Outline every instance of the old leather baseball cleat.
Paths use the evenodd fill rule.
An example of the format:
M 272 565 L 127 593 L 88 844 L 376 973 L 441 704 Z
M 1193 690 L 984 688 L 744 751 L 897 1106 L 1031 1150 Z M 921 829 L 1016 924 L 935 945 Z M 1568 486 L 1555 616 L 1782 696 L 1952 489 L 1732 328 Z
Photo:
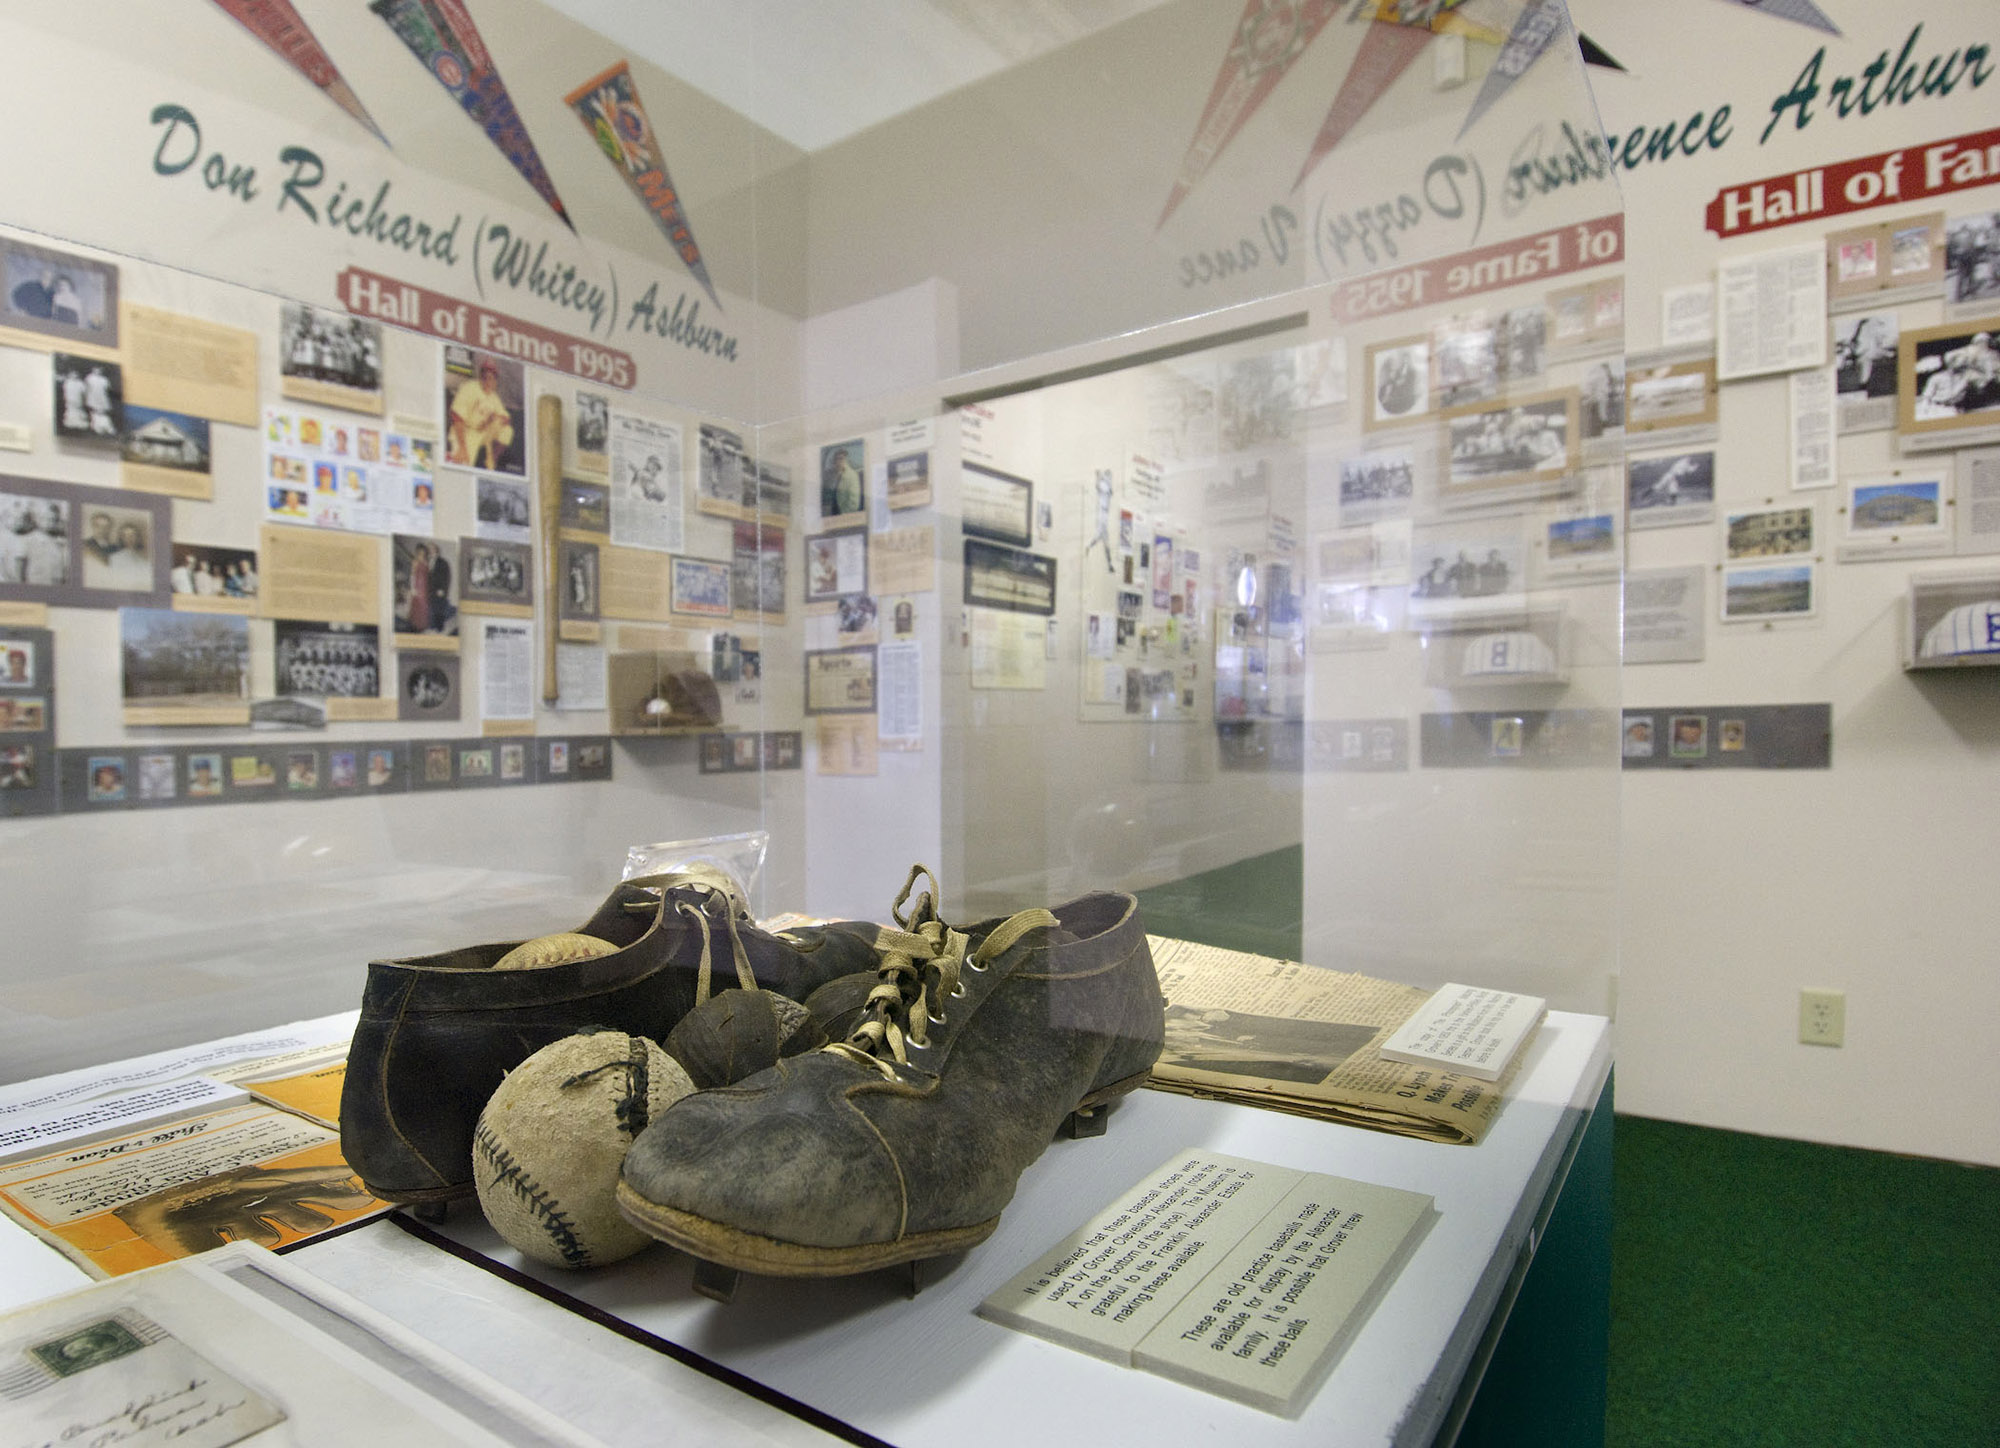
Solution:
M 878 980 L 846 1039 L 784 1061 L 731 1087 L 695 1093 L 672 1106 L 636 1140 L 625 1161 L 618 1208 L 637 1226 L 701 1259 L 708 1277 L 722 1282 L 735 1270 L 782 1276 L 838 1276 L 969 1249 L 990 1235 L 1022 1174 L 1072 1114 L 1097 1108 L 1142 1085 L 1162 1046 L 1164 1003 L 1133 897 L 1104 892 L 955 931 L 937 918 L 930 891 L 904 916 L 907 884 L 895 913 L 899 930 L 883 930 Z
M 343 1154 L 371 1193 L 384 1200 L 429 1207 L 472 1193 L 471 1143 L 478 1116 L 505 1073 L 551 1042 L 593 1025 L 659 1040 L 715 990 L 763 987 L 797 1000 L 837 977 L 874 968 L 879 925 L 849 921 L 773 934 L 757 928 L 737 901 L 707 878 L 675 874 L 625 882 L 577 930 L 530 941 L 486 944 L 429 956 L 371 963 L 347 1065 L 340 1112 Z

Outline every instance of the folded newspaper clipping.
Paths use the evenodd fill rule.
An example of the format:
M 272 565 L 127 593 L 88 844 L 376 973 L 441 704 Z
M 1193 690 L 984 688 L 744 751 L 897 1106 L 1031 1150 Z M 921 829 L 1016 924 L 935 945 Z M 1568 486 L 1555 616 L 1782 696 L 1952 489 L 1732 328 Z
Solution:
M 1520 1065 L 1520 1055 L 1497 1082 L 1384 1059 L 1377 1048 L 1433 994 L 1429 990 L 1191 942 L 1148 936 L 1166 1001 L 1166 1045 L 1148 1083 L 1155 1088 L 1253 1105 L 1450 1144 L 1476 1144 L 1490 1126 Z

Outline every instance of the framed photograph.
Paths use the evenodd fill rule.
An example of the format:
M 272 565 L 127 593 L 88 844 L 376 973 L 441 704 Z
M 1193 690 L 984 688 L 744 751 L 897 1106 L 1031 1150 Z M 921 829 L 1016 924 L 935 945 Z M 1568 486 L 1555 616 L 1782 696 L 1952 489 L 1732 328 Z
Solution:
M 1951 550 L 1949 507 L 1953 504 L 1949 463 L 1928 470 L 1912 467 L 1891 473 L 1845 478 L 1845 525 L 1838 554 L 1844 561 L 1897 555 L 1937 554 Z
M 1622 348 L 1624 341 L 1624 278 L 1614 277 L 1595 282 L 1562 288 L 1547 294 L 1547 350 L 1554 356 L 1570 357 L 1608 348 Z
M 1492 399 L 1501 389 L 1501 370 L 1496 323 L 1484 313 L 1445 319 L 1434 327 L 1430 338 L 1431 389 L 1435 407 L 1454 408 Z
M 54 408 L 54 434 L 60 439 L 117 445 L 125 430 L 122 368 L 119 363 L 60 352 L 51 353 Z
M 1593 360 L 1585 368 L 1580 390 L 1579 430 L 1582 441 L 1587 446 L 1609 436 L 1622 433 L 1626 424 L 1626 361 L 1621 357 Z
M 1056 606 L 1056 559 L 1017 548 L 1004 547 L 974 539 L 964 539 L 963 603 L 969 605 L 1052 617 Z
M 1651 758 L 1654 754 L 1654 727 L 1651 715 L 1630 715 L 1624 719 L 1622 742 L 1622 755 L 1629 758 Z
M 1673 758 L 1702 758 L 1708 754 L 1708 720 L 1706 715 L 1685 714 L 1669 716 L 1669 756 Z
M 1033 484 L 1028 480 L 969 462 L 962 467 L 962 530 L 965 535 L 1025 547 L 1033 541 Z
M 733 518 L 753 516 L 756 509 L 756 485 L 755 464 L 747 457 L 742 436 L 717 424 L 701 423 L 698 429 L 697 509 L 702 512 Z
M 827 714 L 868 714 L 876 712 L 877 650 L 874 645 L 827 650 L 808 650 L 804 656 L 805 678 L 805 712 L 808 716 Z
M 47 698 L 42 696 L 0 695 L 0 733 L 23 733 L 36 734 L 48 732 L 50 727 Z
M 459 597 L 466 611 L 491 611 L 526 616 L 532 609 L 534 595 L 531 547 L 527 544 L 463 537 L 458 544 L 464 572 Z
M 1418 422 L 1433 411 L 1431 392 L 1431 342 L 1427 336 L 1371 344 L 1364 351 L 1364 369 L 1370 393 L 1363 424 L 1372 430 L 1399 427 Z
M 0 237 L 0 325 L 54 339 L 116 349 L 119 345 L 119 270 L 112 264 Z
M 1342 525 L 1405 517 L 1410 513 L 1415 489 L 1415 466 L 1412 448 L 1400 447 L 1367 452 L 1340 462 L 1339 487 L 1339 515 Z
M 314 750 L 287 751 L 284 778 L 286 790 L 292 792 L 316 792 L 320 786 L 320 767 L 319 752 Z
M 485 780 L 494 777 L 494 750 L 492 746 L 460 748 L 458 755 L 458 775 L 461 780 Z
M 2000 211 L 1989 211 L 1951 218 L 1946 225 L 1945 260 L 1946 301 L 1955 305 L 2000 303 Z
M 188 754 L 185 761 L 186 777 L 185 794 L 191 798 L 214 798 L 223 794 L 225 776 L 222 756 L 218 751 Z
M 430 744 L 422 747 L 422 782 L 428 785 L 449 784 L 453 778 L 452 747 L 448 744 Z
M 456 653 L 399 653 L 397 657 L 398 722 L 452 722 L 461 718 L 461 660 Z
M 303 696 L 317 698 L 375 698 L 381 695 L 381 652 L 378 626 L 277 620 L 273 625 L 273 692 L 280 696 Z
M 0 689 L 11 690 L 33 689 L 40 684 L 40 675 L 36 666 L 37 647 L 32 640 L 17 638 L 0 639 Z
M 570 746 L 567 740 L 548 740 L 546 772 L 551 776 L 568 776 L 570 772 Z
M 1449 460 L 1440 493 L 1446 503 L 1480 500 L 1486 495 L 1528 488 L 1557 486 L 1576 469 L 1579 454 L 1578 393 L 1568 389 L 1443 413 L 1442 445 Z
M 825 527 L 861 527 L 867 522 L 866 447 L 861 437 L 822 446 L 819 451 L 821 521 Z
M 892 510 L 928 506 L 932 500 L 930 476 L 930 454 L 927 450 L 889 458 L 886 468 L 886 504 Z
M 608 485 L 572 479 L 564 479 L 561 490 L 560 525 L 565 528 L 596 534 L 608 534 L 610 506 Z
M 1829 298 L 1837 300 L 1845 296 L 1880 290 L 1881 278 L 1887 275 L 1887 257 L 1878 226 L 1871 225 L 1830 234 L 1827 239 Z
M 82 585 L 85 589 L 124 594 L 156 592 L 156 578 L 166 560 L 168 540 L 158 528 L 155 510 L 103 502 L 83 511 L 84 534 L 80 547 Z
M 526 746 L 521 743 L 504 743 L 499 746 L 499 774 L 502 781 L 520 781 L 526 778 Z
M 783 622 L 786 615 L 787 557 L 784 532 L 752 523 L 738 523 L 734 530 L 731 567 L 732 615 L 738 619 Z M 833 566 L 838 570 L 837 557 Z
M 1724 559 L 1728 561 L 1813 554 L 1815 546 L 1814 510 L 1810 504 L 1728 512 L 1723 523 Z
M 442 395 L 446 429 L 444 462 L 451 465 L 520 476 L 525 474 L 526 442 L 524 369 L 521 362 L 457 343 L 446 343 L 442 350 Z
M 2000 331 L 2000 313 L 1977 320 L 1903 331 L 1898 348 L 1898 431 L 1906 437 L 2000 426 L 2000 345 L 1996 345 L 1995 333 Z
M 1550 574 L 1575 575 L 1617 571 L 1623 558 L 1617 512 L 1603 511 L 1551 519 L 1546 522 L 1544 538 L 1546 563 Z
M 455 648 L 459 630 L 456 584 L 457 545 L 448 540 L 399 534 L 392 535 L 394 606 L 394 630 L 401 646 Z
M 1413 618 L 1440 611 L 1439 607 L 1460 600 L 1493 600 L 1521 592 L 1525 588 L 1527 548 L 1510 520 L 1487 531 L 1453 529 L 1428 535 L 1414 545 L 1414 557 L 1423 561 L 1408 589 Z
M 359 785 L 359 774 L 356 751 L 350 750 L 333 750 L 328 757 L 328 786 L 334 789 L 353 789 Z
M 124 722 L 129 726 L 248 723 L 250 640 L 247 618 L 190 614 L 161 609 L 126 608 L 119 612 Z
M 1813 617 L 1817 610 L 1816 564 L 1806 561 L 1787 563 L 1724 568 L 1721 595 L 1721 617 L 1724 622 L 1766 622 Z
M 295 400 L 375 414 L 383 413 L 382 368 L 383 347 L 381 324 L 349 313 L 321 309 L 302 303 L 282 303 L 278 354 L 282 395 Z
M 141 754 L 137 761 L 138 799 L 156 801 L 171 800 L 177 797 L 177 761 L 175 755 L 162 753 Z
M 531 544 L 533 538 L 530 491 L 527 483 L 521 479 L 481 474 L 475 478 L 475 535 L 482 538 Z
M 765 460 L 758 460 L 756 464 L 757 485 L 756 506 L 760 521 L 776 526 L 784 526 L 789 522 L 792 503 L 792 482 L 789 467 Z
M 600 620 L 599 550 L 597 545 L 564 538 L 558 543 L 559 621 L 593 623 Z
M 834 605 L 840 596 L 868 591 L 868 534 L 861 532 L 817 535 L 805 538 L 805 602 L 809 605 Z
M 87 798 L 90 803 L 111 803 L 125 801 L 127 786 L 127 762 L 123 755 L 88 756 L 86 767 Z
M 211 431 L 207 420 L 163 409 L 127 404 L 124 409 L 124 428 L 119 439 L 121 460 L 126 466 L 128 484 L 147 482 L 154 472 L 170 475 L 157 486 L 147 485 L 147 491 L 167 491 L 205 498 L 209 488 Z M 180 486 L 174 475 L 185 476 L 186 486 Z
M 1714 357 L 1653 367 L 1627 369 L 1625 424 L 1628 437 L 1638 438 L 1647 433 L 1687 427 L 1715 425 L 1718 418 L 1718 389 Z
M 703 618 L 728 620 L 732 614 L 731 564 L 677 556 L 672 559 L 671 596 L 671 612 Z
M 609 400 L 605 395 L 578 388 L 573 395 L 572 424 L 570 430 L 571 461 L 575 470 L 596 477 L 608 477 L 609 465 L 608 453 L 610 420 Z
M 1671 526 L 1704 522 L 1713 516 L 1716 476 L 1715 453 L 1711 448 L 1687 452 L 1627 460 L 1627 507 L 1629 528 Z
M 255 550 L 191 543 L 175 542 L 170 553 L 169 585 L 174 609 L 189 612 L 256 614 L 260 583 Z
M 1889 428 L 1894 425 L 1898 387 L 1900 326 L 1896 311 L 1861 313 L 1835 318 L 1833 325 L 1835 378 L 1839 431 L 1846 432 Z

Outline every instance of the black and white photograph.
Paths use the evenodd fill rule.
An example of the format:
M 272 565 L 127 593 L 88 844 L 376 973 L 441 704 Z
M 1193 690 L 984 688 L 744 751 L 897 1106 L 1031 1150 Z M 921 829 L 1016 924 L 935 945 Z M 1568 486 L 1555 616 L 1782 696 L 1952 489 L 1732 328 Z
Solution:
M 0 239 L 0 325 L 61 339 L 112 348 L 119 345 L 118 292 L 119 272 L 113 265 L 8 239 Z
M 59 588 L 71 585 L 71 505 L 67 500 L 0 492 L 0 584 L 13 584 L 44 588 Z
M 963 541 L 964 561 L 963 602 L 968 605 L 1046 616 L 1054 615 L 1056 607 L 1057 559 L 969 538 Z
M 1715 493 L 1715 454 L 1711 449 L 1654 457 L 1627 459 L 1627 492 L 1628 526 L 1635 528 L 1703 522 L 1712 516 Z
M 1833 319 L 1834 362 L 1840 431 L 1855 431 L 1888 428 L 1894 424 L 1899 371 L 1899 320 L 1895 311 L 1838 316 Z
M 1370 392 L 1366 422 L 1371 427 L 1399 426 L 1416 421 L 1431 410 L 1430 381 L 1430 344 L 1428 338 L 1416 338 L 1372 345 L 1366 351 L 1366 374 Z
M 1449 457 L 1446 501 L 1491 490 L 1557 481 L 1574 468 L 1578 451 L 1577 394 L 1571 390 L 1446 416 L 1445 439 Z
M 1544 369 L 1544 358 L 1548 340 L 1548 316 L 1546 308 L 1539 304 L 1511 309 L 1501 314 L 1494 327 L 1495 349 L 1499 375 L 1503 385 L 1513 387 L 1540 375 Z
M 210 473 L 210 428 L 207 420 L 157 408 L 128 405 L 124 408 L 124 430 L 120 439 L 121 460 L 129 464 L 200 474 Z
M 698 428 L 697 507 L 702 512 L 735 518 L 748 517 L 756 508 L 755 464 L 746 457 L 742 436 L 717 424 L 701 423 Z
M 1339 514 L 1343 524 L 1403 517 L 1409 513 L 1414 493 L 1415 468 L 1411 448 L 1392 448 L 1365 453 L 1340 461 Z
M 461 663 L 459 655 L 439 653 L 399 653 L 397 661 L 398 722 L 456 722 L 461 714 L 460 691 Z
M 1903 332 L 1899 341 L 1899 430 L 1905 433 L 1935 432 L 2000 425 L 2000 347 L 1994 339 L 2000 331 L 2000 314 L 1972 322 L 1944 325 Z
M 1718 391 L 1714 358 L 1693 361 L 1628 370 L 1626 377 L 1626 429 L 1631 435 L 1717 423 Z
M 274 693 L 280 696 L 375 698 L 381 694 L 381 657 L 378 627 L 374 625 L 344 624 L 280 620 L 274 621 L 273 668 Z
M 100 442 L 117 446 L 124 431 L 123 376 L 120 364 L 58 352 L 51 354 L 55 435 L 61 439 Z
M 924 451 L 890 458 L 887 464 L 886 491 L 887 505 L 891 510 L 927 506 L 932 500 L 930 477 L 930 452 Z
M 464 537 L 459 548 L 462 570 L 460 598 L 463 605 L 478 603 L 511 607 L 531 607 L 533 602 L 533 575 L 531 549 L 527 544 Z
M 738 524 L 734 531 L 732 559 L 732 604 L 735 617 L 782 622 L 785 616 L 787 575 L 785 535 L 782 531 L 762 529 L 757 524 Z
M 399 635 L 425 637 L 438 640 L 455 639 L 459 633 L 456 582 L 457 548 L 451 541 L 396 533 L 392 538 L 394 605 L 394 632 Z
M 824 534 L 805 538 L 805 600 L 806 604 L 832 604 L 843 595 L 866 591 L 868 584 L 868 535 L 864 532 Z
M 601 476 L 608 467 L 609 424 L 610 413 L 608 400 L 604 395 L 579 389 L 574 394 L 574 420 L 571 439 L 575 465 L 580 470 Z
M 1315 1085 L 1324 1080 L 1356 1052 L 1366 1047 L 1378 1033 L 1377 1028 L 1357 1023 L 1314 1021 L 1171 1004 L 1165 1008 L 1165 1042 L 1159 1063 L 1186 1070 L 1250 1079 L 1286 1081 L 1301 1085 Z
M 119 612 L 123 699 L 126 708 L 165 709 L 241 708 L 249 694 L 249 626 L 246 618 L 183 613 L 165 609 L 127 608 Z
M 2000 210 L 1950 218 L 1946 226 L 1945 263 L 1947 301 L 1954 304 L 2000 301 Z
M 1434 404 L 1440 408 L 1452 408 L 1485 401 L 1495 396 L 1501 388 L 1501 367 L 1495 323 L 1483 313 L 1468 317 L 1453 317 L 1441 322 L 1433 329 L 1430 350 Z
M 1493 598 L 1521 591 L 1525 584 L 1526 551 L 1519 538 L 1509 532 L 1486 539 L 1471 538 L 1440 543 L 1434 538 L 1417 545 L 1418 564 L 1410 589 L 1411 599 L 1432 602 L 1443 600 Z
M 1594 360 L 1585 366 L 1580 389 L 1579 431 L 1583 442 L 1588 445 L 1612 433 L 1622 432 L 1625 426 L 1626 364 L 1623 357 Z
M 475 533 L 477 537 L 525 544 L 533 542 L 529 485 L 525 480 L 481 474 L 475 479 Z
M 560 509 L 560 526 L 590 533 L 606 534 L 609 527 L 609 490 L 607 485 L 568 479 L 562 482 Z
M 1293 349 L 1277 348 L 1270 351 L 1230 361 L 1222 366 L 1218 400 L 1219 437 L 1223 451 L 1244 451 L 1285 441 L 1291 434 L 1296 392 Z
M 760 459 L 756 464 L 757 480 L 756 510 L 763 516 L 782 522 L 789 520 L 792 502 L 792 484 L 790 470 L 783 465 Z
M 255 550 L 178 542 L 172 545 L 169 587 L 176 599 L 207 599 L 219 611 L 224 611 L 231 604 L 245 612 L 251 612 L 258 596 L 259 577 Z
M 382 369 L 383 345 L 381 324 L 349 313 L 331 311 L 289 301 L 282 305 L 278 354 L 282 395 L 291 399 L 374 413 L 382 412 Z
M 154 535 L 156 515 L 148 510 L 107 504 L 88 507 L 82 511 L 83 533 L 80 548 L 82 586 L 87 589 L 111 592 L 149 592 L 156 586 L 154 547 L 167 541 Z
M 561 620 L 587 622 L 597 621 L 600 616 L 599 593 L 599 551 L 597 545 L 565 539 L 560 541 L 558 565 L 559 603 L 558 613 Z

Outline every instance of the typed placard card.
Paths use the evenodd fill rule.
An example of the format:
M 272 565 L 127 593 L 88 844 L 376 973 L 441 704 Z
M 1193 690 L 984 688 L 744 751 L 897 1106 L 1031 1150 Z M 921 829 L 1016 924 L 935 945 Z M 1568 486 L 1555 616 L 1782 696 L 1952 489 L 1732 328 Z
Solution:
M 1497 1081 L 1524 1040 L 1536 1029 L 1547 1011 L 1545 999 L 1461 984 L 1447 983 L 1378 1049 L 1389 1060 L 1435 1066 L 1488 1081 Z
M 1124 1365 L 1139 1367 L 1278 1414 L 1295 1414 L 1367 1314 L 1432 1212 L 1429 1196 L 1190 1149 L 1177 1155 L 981 1304 L 979 1313 L 994 1321 Z

